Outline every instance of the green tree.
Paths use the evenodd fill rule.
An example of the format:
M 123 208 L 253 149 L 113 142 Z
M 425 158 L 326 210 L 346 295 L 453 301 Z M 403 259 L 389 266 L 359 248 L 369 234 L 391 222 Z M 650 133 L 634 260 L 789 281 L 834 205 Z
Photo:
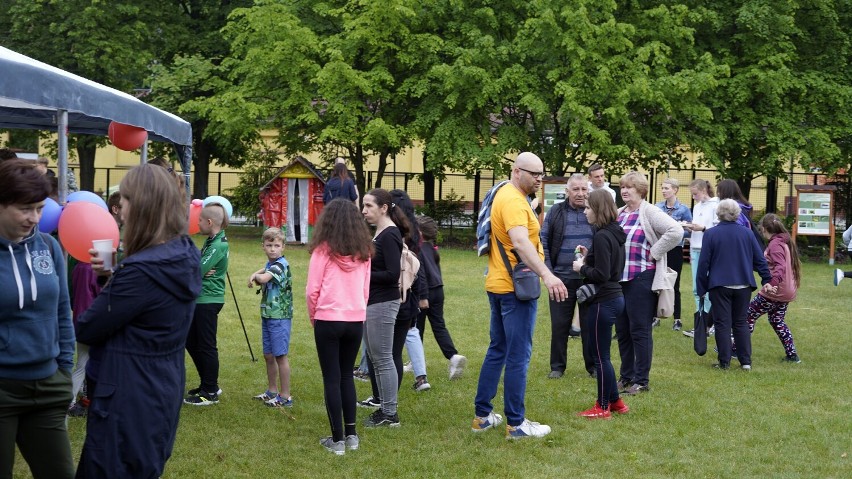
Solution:
M 695 16 L 696 47 L 711 54 L 716 61 L 730 68 L 730 77 L 722 80 L 718 88 L 708 92 L 704 100 L 713 110 L 714 120 L 693 145 L 704 154 L 705 160 L 720 171 L 721 176 L 736 179 L 746 195 L 755 176 L 765 175 L 771 178 L 781 173 L 791 158 L 797 158 L 803 167 L 817 166 L 835 168 L 842 156 L 837 140 L 849 127 L 849 3 L 820 0 L 775 2 L 766 0 L 728 1 L 710 2 L 690 2 L 699 14 Z
M 151 61 L 149 28 L 144 16 L 146 9 L 136 2 L 116 1 L 109 4 L 82 0 L 67 0 L 59 2 L 46 0 L 10 0 L 0 4 L 0 18 L 4 18 L 5 46 L 46 63 L 120 90 L 129 92 L 141 85 Z M 92 190 L 94 185 L 94 160 L 97 147 L 106 143 L 106 139 L 87 135 L 72 135 L 68 148 L 76 148 L 80 165 L 79 185 L 81 189 Z
M 358 187 L 364 189 L 364 158 L 371 153 L 378 155 L 380 164 L 379 184 L 388 158 L 414 142 L 414 133 L 410 125 L 415 119 L 405 91 L 407 82 L 423 69 L 420 52 L 427 47 L 431 39 L 415 35 L 418 18 L 415 9 L 419 2 L 408 0 L 348 2 L 338 1 L 319 3 L 301 0 L 286 4 L 272 1 L 258 1 L 254 7 L 235 10 L 231 21 L 224 31 L 231 45 L 232 57 L 226 65 L 234 86 L 213 100 L 221 107 L 237 104 L 240 111 L 253 116 L 260 126 L 279 130 L 278 141 L 285 155 L 313 152 L 328 154 L 331 149 L 353 161 Z

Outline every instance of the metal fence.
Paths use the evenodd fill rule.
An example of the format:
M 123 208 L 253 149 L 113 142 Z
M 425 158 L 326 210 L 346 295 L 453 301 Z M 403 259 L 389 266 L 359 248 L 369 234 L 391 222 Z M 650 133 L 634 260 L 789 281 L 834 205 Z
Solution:
M 775 181 L 774 196 L 765 177 L 755 178 L 748 196 L 757 214 L 773 210 L 767 202 L 774 203 L 774 211 L 784 215 L 790 214 L 795 210 L 796 185 L 837 185 L 839 190 L 835 202 L 836 224 L 845 225 L 846 212 L 850 210 L 850 178 L 846 175 L 828 176 L 817 173 L 786 172 Z M 435 181 L 435 199 L 444 199 L 455 196 L 464 202 L 466 212 L 471 213 L 477 210 L 488 189 L 504 178 L 495 178 L 492 171 L 484 171 L 472 178 L 461 174 L 446 174 L 443 179 Z M 692 209 L 693 203 L 688 186 L 691 181 L 698 178 L 708 180 L 714 186 L 717 182 L 717 171 L 709 169 L 692 169 L 668 170 L 656 168 L 646 172 L 651 186 L 647 199 L 651 202 L 662 201 L 660 186 L 666 177 L 677 178 L 681 186 L 677 198 Z M 407 191 L 416 204 L 423 204 L 424 188 L 421 175 L 413 173 L 385 172 L 380 186 L 386 189 L 398 188 Z M 106 195 L 116 187 L 130 168 L 95 168 L 95 192 Z M 239 184 L 239 172 L 210 172 L 208 179 L 208 191 L 210 195 L 228 196 L 230 190 Z M 366 171 L 367 189 L 375 187 L 377 171 Z M 614 190 L 618 190 L 619 174 L 608 177 Z M 574 172 L 566 172 L 567 177 Z

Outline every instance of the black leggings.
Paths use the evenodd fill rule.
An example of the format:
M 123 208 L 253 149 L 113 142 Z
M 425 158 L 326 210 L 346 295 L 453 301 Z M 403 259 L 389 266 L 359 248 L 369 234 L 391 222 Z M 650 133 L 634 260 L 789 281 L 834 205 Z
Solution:
M 348 434 L 355 434 L 356 412 L 356 395 L 352 367 L 359 349 L 363 332 L 363 322 L 345 322 L 316 320 L 314 327 L 314 333 L 317 352 L 323 378 L 325 403 L 334 441 L 340 441 Z

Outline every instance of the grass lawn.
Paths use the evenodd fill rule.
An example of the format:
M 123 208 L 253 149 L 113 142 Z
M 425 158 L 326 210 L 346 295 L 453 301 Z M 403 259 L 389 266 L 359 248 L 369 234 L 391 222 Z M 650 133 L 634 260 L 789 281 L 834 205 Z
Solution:
M 403 426 L 398 429 L 359 429 L 361 449 L 338 458 L 318 445 L 319 438 L 330 434 L 322 396 L 322 383 L 311 326 L 305 314 L 304 287 L 308 257 L 305 248 L 288 246 L 285 252 L 294 273 L 296 306 L 290 356 L 295 407 L 291 410 L 271 410 L 250 398 L 265 389 L 265 369 L 261 352 L 258 295 L 244 285 L 249 274 L 264 263 L 259 236 L 249 238 L 232 229 L 230 274 L 257 363 L 251 361 L 231 291 L 220 316 L 219 333 L 221 403 L 210 407 L 184 406 L 175 448 L 163 477 L 284 478 L 352 477 L 374 478 L 429 477 L 571 478 L 576 477 L 706 477 L 711 478 L 792 477 L 823 478 L 852 477 L 852 429 L 849 372 L 852 362 L 849 314 L 852 301 L 852 279 L 833 287 L 829 265 L 806 264 L 798 301 L 792 303 L 787 317 L 803 363 L 782 364 L 783 348 L 763 317 L 753 336 L 753 371 L 714 371 L 712 345 L 706 357 L 694 355 L 691 340 L 672 330 L 670 319 L 654 331 L 655 351 L 649 393 L 627 400 L 632 412 L 609 421 L 590 421 L 574 415 L 595 402 L 595 382 L 584 373 L 579 340 L 569 342 L 569 368 L 561 380 L 548 380 L 550 327 L 547 301 L 541 299 L 526 398 L 528 418 L 553 426 L 553 433 L 540 440 L 505 441 L 502 428 L 475 436 L 470 430 L 478 372 L 488 344 L 489 308 L 483 288 L 485 261 L 470 251 L 442 250 L 447 323 L 459 352 L 469 357 L 468 369 L 459 381 L 448 381 L 447 364 L 428 330 L 425 345 L 431 390 L 417 394 L 412 390 L 413 376 L 406 374 L 401 388 L 399 412 Z M 85 435 L 85 420 L 71 418 L 69 428 L 74 453 L 77 458 Z M 684 315 L 690 325 L 693 309 L 689 265 L 683 267 Z M 14 477 L 29 477 L 28 469 L 19 456 Z M 199 382 L 187 355 L 188 388 Z M 356 382 L 359 399 L 370 395 L 368 383 Z M 502 414 L 502 389 L 495 400 L 495 411 Z M 358 408 L 359 423 L 370 411 Z M 614 363 L 617 369 L 617 346 L 613 343 Z

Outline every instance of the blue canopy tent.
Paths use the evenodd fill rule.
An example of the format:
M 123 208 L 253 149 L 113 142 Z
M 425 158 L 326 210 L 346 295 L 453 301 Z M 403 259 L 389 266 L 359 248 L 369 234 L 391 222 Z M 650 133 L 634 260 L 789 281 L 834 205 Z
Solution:
M 64 132 L 89 134 L 107 136 L 110 122 L 114 121 L 146 129 L 150 140 L 168 142 L 173 144 L 180 159 L 188 190 L 192 151 L 192 132 L 190 123 L 176 116 L 147 104 L 128 94 L 91 81 L 43 63 L 0 46 L 0 69 L 3 73 L 0 83 L 0 128 L 50 130 L 57 131 L 59 139 L 59 177 L 64 178 L 67 174 L 67 138 Z M 64 202 L 67 193 L 65 181 L 60 181 L 60 199 Z M 143 146 L 143 162 L 147 150 Z

